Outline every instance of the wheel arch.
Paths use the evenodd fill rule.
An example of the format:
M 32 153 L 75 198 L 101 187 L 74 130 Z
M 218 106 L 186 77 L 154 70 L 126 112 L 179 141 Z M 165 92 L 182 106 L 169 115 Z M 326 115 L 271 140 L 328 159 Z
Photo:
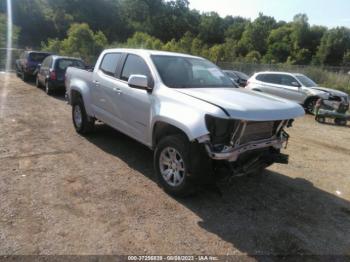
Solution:
M 190 138 L 188 134 L 180 127 L 170 123 L 163 121 L 158 121 L 154 123 L 152 131 L 152 148 L 155 148 L 156 146 L 162 138 L 167 136 L 174 135 L 182 135 L 187 139 L 190 141 Z
M 317 100 L 321 98 L 320 97 L 316 95 L 311 95 L 313 96 L 308 96 L 304 101 L 303 106 L 306 107 L 309 102 L 313 100 Z

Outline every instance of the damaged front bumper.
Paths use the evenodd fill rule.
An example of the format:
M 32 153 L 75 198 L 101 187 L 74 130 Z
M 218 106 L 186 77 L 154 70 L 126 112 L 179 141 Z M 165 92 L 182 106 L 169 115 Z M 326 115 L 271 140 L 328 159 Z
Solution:
M 207 152 L 210 157 L 214 160 L 225 160 L 231 162 L 233 162 L 237 160 L 240 155 L 248 151 L 256 150 L 259 149 L 272 147 L 276 149 L 280 149 L 284 147 L 283 146 L 287 144 L 288 140 L 288 136 L 285 132 L 285 135 L 279 138 L 275 137 L 274 138 L 257 141 L 247 143 L 243 145 L 241 145 L 237 147 L 225 147 L 223 150 L 219 151 L 214 151 L 216 150 L 209 145 L 211 144 L 206 143 L 205 146 Z

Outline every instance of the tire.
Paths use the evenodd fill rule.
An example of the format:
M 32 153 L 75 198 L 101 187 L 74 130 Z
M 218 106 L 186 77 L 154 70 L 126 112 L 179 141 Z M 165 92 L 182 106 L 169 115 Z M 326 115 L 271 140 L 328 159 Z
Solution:
M 172 135 L 164 138 L 157 144 L 154 154 L 154 169 L 155 169 L 158 182 L 167 193 L 174 196 L 183 197 L 190 195 L 194 192 L 194 187 L 193 182 L 189 176 L 190 172 L 190 144 L 186 137 L 182 135 Z
M 313 115 L 314 114 L 314 110 L 316 105 L 316 103 L 318 100 L 318 98 L 311 98 L 307 100 L 304 106 L 305 107 L 305 111 L 308 113 Z
M 45 86 L 45 91 L 47 95 L 51 96 L 53 93 L 53 91 L 51 85 L 49 81 L 46 81 Z
M 41 88 L 41 84 L 37 76 L 36 79 L 36 86 L 37 88 Z
M 21 74 L 22 79 L 24 82 L 28 82 L 29 78 L 29 76 L 24 72 L 22 72 L 22 76 Z
M 326 122 L 326 121 L 325 117 L 321 116 L 317 116 L 316 119 L 317 122 L 322 123 L 322 124 Z
M 93 130 L 95 121 L 87 115 L 83 101 L 80 97 L 72 104 L 72 118 L 73 122 L 76 132 L 82 135 L 86 135 L 87 134 Z
M 336 125 L 342 126 L 346 126 L 347 124 L 347 120 L 346 119 L 336 118 L 335 117 L 334 121 Z

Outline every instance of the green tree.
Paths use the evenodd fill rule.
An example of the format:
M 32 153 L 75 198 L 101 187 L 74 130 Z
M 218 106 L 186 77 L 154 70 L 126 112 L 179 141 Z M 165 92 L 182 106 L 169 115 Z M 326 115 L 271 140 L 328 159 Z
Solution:
M 107 39 L 101 31 L 94 33 L 86 23 L 80 24 L 73 24 L 68 31 L 67 38 L 61 41 L 57 39 L 50 39 L 47 44 L 43 43 L 41 47 L 45 50 L 55 52 L 60 54 L 65 55 L 73 56 L 82 58 L 89 63 L 94 62 L 100 53 L 108 44 Z
M 267 43 L 268 37 L 271 31 L 276 28 L 276 22 L 273 17 L 265 16 L 260 12 L 258 19 L 257 17 L 252 23 L 248 25 L 242 36 L 240 43 L 241 46 L 245 46 L 247 51 L 258 51 L 263 56 L 267 51 L 268 46 Z M 240 55 L 246 55 L 245 52 Z
M 317 57 L 320 63 L 326 65 L 331 65 L 335 66 L 343 63 L 344 56 L 350 49 L 350 29 L 343 27 L 338 27 L 328 31 L 323 35 L 319 49 L 317 53 Z
M 0 13 L 0 48 L 5 48 L 7 44 L 7 16 L 4 14 Z M 14 47 L 18 44 L 17 43 L 20 31 L 20 28 L 16 26 L 13 27 L 12 38 L 13 47 Z
M 209 13 L 206 13 L 201 16 L 201 20 L 199 26 L 199 38 L 206 43 L 210 45 L 224 42 L 224 27 L 223 20 L 217 13 L 213 12 Z
M 163 44 L 160 40 L 145 33 L 140 32 L 136 32 L 133 36 L 127 40 L 126 46 L 131 48 L 135 48 L 152 49 L 159 50 L 162 48 Z

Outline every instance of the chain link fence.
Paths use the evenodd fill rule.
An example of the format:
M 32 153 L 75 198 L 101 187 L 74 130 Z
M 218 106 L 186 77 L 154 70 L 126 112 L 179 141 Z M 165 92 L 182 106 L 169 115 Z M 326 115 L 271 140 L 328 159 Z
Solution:
M 14 48 L 10 49 L 11 62 L 10 67 L 10 71 L 15 71 L 15 63 L 18 58 L 19 60 L 19 58 L 21 54 L 24 50 L 22 49 L 17 49 Z M 6 48 L 0 48 L 0 71 L 5 71 L 6 67 L 7 59 L 7 53 L 8 49 Z

